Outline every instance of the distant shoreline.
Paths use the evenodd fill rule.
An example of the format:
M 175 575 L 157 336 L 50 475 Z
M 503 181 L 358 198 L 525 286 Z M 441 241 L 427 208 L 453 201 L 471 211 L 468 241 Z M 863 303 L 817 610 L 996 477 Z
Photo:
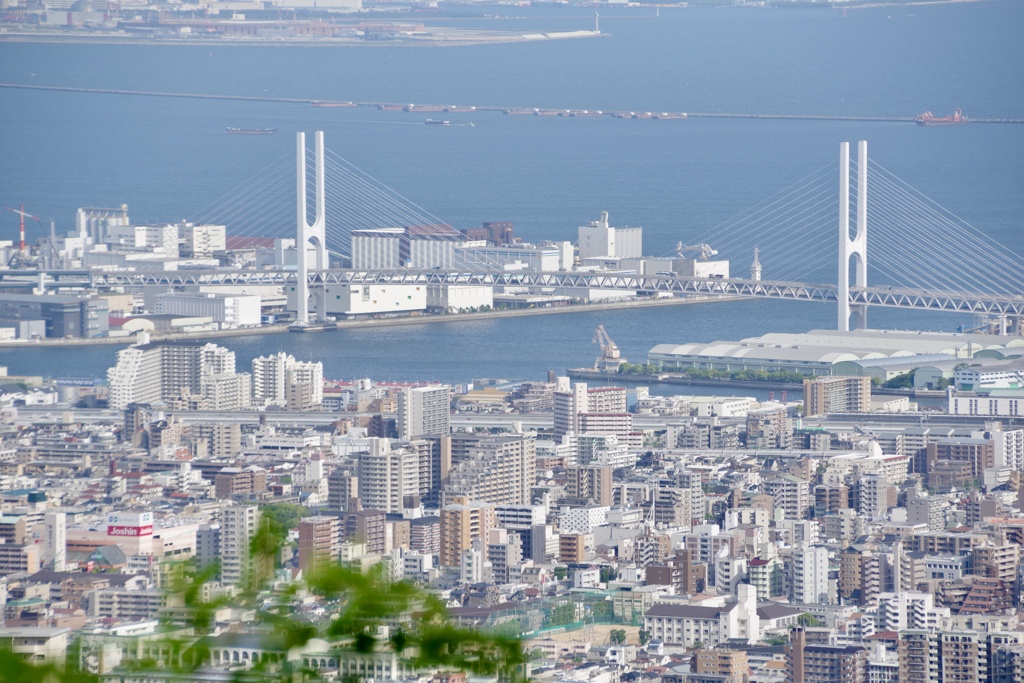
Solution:
M 176 36 L 160 37 L 115 33 L 99 34 L 71 33 L 67 34 L 8 31 L 0 32 L 0 42 L 15 43 L 56 44 L 169 45 L 223 47 L 249 46 L 268 47 L 452 47 L 516 43 L 531 43 L 584 38 L 607 37 L 611 34 L 589 31 L 566 31 L 545 33 L 541 32 L 522 34 L 489 34 L 455 29 L 456 33 L 419 38 L 404 38 L 392 40 L 371 41 L 355 38 L 308 38 L 300 37 L 284 39 L 218 37 L 214 38 L 185 38 Z
M 386 327 L 406 325 L 468 322 L 504 318 L 602 311 L 742 300 L 746 297 L 711 296 L 699 298 L 646 299 L 597 303 L 543 308 L 499 310 L 474 313 L 434 314 L 393 318 L 340 320 L 323 330 L 310 330 L 302 334 L 323 334 L 342 329 Z M 33 342 L 0 342 L 0 349 L 25 349 L 70 346 L 131 345 L 138 342 L 138 336 L 133 335 L 124 337 L 107 337 L 64 339 L 44 339 Z M 289 332 L 289 325 L 268 325 L 255 328 L 203 331 L 192 333 L 150 334 L 152 341 L 172 341 L 276 334 Z

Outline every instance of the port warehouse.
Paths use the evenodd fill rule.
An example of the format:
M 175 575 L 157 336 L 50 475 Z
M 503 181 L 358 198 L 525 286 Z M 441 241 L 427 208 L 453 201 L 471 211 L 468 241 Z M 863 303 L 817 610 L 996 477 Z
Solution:
M 709 343 L 661 344 L 654 346 L 648 354 L 648 363 L 668 372 L 692 369 L 738 371 L 791 372 L 812 375 L 842 375 L 879 377 L 883 381 L 919 368 L 929 367 L 939 376 L 952 377 L 955 366 L 969 360 L 972 365 L 1020 365 L 1024 370 L 1024 337 L 964 333 L 941 333 L 876 330 L 858 330 L 849 332 L 814 330 L 803 334 L 776 333 L 734 341 L 717 341 Z

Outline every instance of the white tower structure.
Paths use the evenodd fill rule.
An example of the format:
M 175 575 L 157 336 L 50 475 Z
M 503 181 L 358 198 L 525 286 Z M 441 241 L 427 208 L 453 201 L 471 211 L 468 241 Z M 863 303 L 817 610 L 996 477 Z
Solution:
M 66 512 L 49 512 L 44 515 L 45 532 L 43 560 L 46 566 L 56 572 L 64 571 L 66 559 Z
M 760 281 L 762 278 L 762 267 L 759 261 L 759 249 L 755 246 L 754 255 L 754 259 L 750 267 L 750 279 L 754 281 Z
M 862 140 L 858 143 L 856 235 L 850 239 L 850 195 L 849 142 L 842 142 L 840 151 L 839 241 L 838 302 L 838 331 L 849 331 L 851 314 L 854 318 L 855 327 L 866 328 L 867 304 L 850 304 L 850 261 L 854 259 L 855 287 L 867 287 L 867 142 Z
M 315 155 L 316 214 L 312 225 L 307 222 L 306 160 L 305 133 L 301 132 L 297 133 L 297 262 L 298 266 L 297 279 L 297 323 L 304 326 L 309 320 L 309 297 L 308 276 L 310 268 L 324 271 L 328 266 L 325 233 L 325 184 L 323 131 L 315 131 Z M 325 313 L 325 303 L 321 295 L 317 309 L 318 319 L 323 320 Z M 309 249 L 312 244 L 315 255 L 310 263 Z

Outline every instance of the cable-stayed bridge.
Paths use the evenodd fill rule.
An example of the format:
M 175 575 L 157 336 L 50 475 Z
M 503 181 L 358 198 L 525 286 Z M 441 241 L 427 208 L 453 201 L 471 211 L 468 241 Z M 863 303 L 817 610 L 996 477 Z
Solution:
M 298 269 L 259 270 L 236 268 L 183 271 L 89 272 L 49 272 L 56 285 L 71 286 L 78 282 L 104 287 L 266 284 L 298 286 L 298 321 L 325 318 L 322 290 L 329 285 L 384 284 L 467 285 L 568 290 L 603 290 L 754 297 L 838 303 L 838 328 L 865 325 L 869 305 L 1018 317 L 1024 316 L 1024 258 L 938 205 L 867 156 L 867 143 L 861 142 L 852 160 L 846 142 L 841 147 L 839 170 L 831 163 L 702 235 L 698 242 L 713 246 L 719 256 L 735 265 L 753 262 L 749 277 L 686 277 L 572 270 L 555 272 L 534 268 L 509 270 L 509 251 L 496 247 L 466 247 L 465 237 L 441 219 L 384 185 L 324 146 L 322 133 L 316 133 L 314 155 L 307 154 L 304 134 L 299 133 L 295 157 L 273 163 L 188 219 L 193 223 L 225 224 L 234 241 L 260 237 L 292 238 L 311 247 L 297 250 Z M 371 239 L 390 232 L 407 235 L 407 241 Z M 366 249 L 393 249 L 397 253 L 368 253 Z M 307 176 L 316 187 L 307 193 Z

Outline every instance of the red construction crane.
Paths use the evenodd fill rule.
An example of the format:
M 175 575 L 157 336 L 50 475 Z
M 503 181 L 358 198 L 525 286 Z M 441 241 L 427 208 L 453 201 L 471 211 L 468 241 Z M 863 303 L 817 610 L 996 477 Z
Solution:
M 25 218 L 27 217 L 32 219 L 41 225 L 41 219 L 24 211 L 24 206 L 23 204 L 17 209 L 9 207 L 4 207 L 9 211 L 19 214 L 20 218 L 20 253 L 25 254 Z

